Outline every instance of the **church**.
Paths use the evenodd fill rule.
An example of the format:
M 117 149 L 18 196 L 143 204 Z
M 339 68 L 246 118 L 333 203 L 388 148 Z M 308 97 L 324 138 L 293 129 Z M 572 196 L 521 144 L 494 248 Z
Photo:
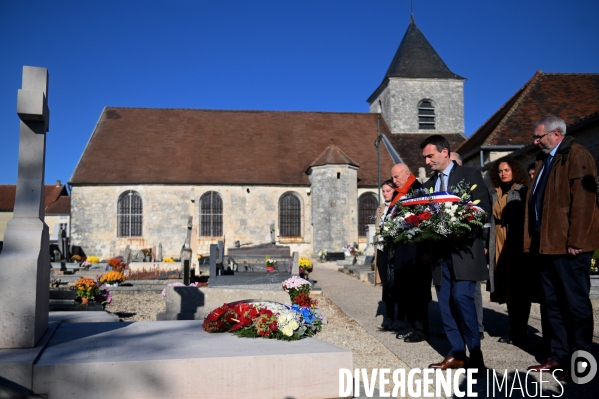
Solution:
M 132 250 L 161 246 L 163 256 L 178 257 L 187 235 L 188 217 L 192 217 L 191 246 L 194 253 L 208 255 L 210 244 L 225 240 L 225 247 L 270 243 L 274 240 L 305 256 L 312 256 L 322 249 L 338 253 L 346 246 L 357 242 L 363 250 L 366 243 L 366 230 L 379 203 L 379 183 L 389 178 L 393 160 L 383 145 L 376 151 L 383 133 L 413 173 L 422 178 L 426 176 L 418 144 L 430 134 L 443 134 L 454 148 L 464 141 L 464 78 L 450 71 L 412 19 L 381 83 L 368 98 L 369 112 L 362 113 L 131 108 L 105 107 L 70 180 L 71 192 L 71 245 L 80 247 L 85 254 L 105 258 L 119 254 L 128 244 Z

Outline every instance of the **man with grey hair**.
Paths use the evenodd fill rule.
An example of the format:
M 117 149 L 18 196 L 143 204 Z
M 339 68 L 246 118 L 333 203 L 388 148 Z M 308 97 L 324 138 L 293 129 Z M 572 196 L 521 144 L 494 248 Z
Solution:
M 568 379 L 570 375 L 571 356 L 580 349 L 592 353 L 593 313 L 589 297 L 590 285 L 589 271 L 593 251 L 599 247 L 599 207 L 596 200 L 596 189 L 597 173 L 594 159 L 588 151 L 571 137 L 566 135 L 566 123 L 561 119 L 550 114 L 542 118 L 534 124 L 533 141 L 541 150 L 536 159 L 535 178 L 528 192 L 525 219 L 524 251 L 533 254 L 541 270 L 542 286 L 547 308 L 548 320 L 552 328 L 551 345 L 551 357 L 541 364 L 529 367 L 533 371 L 562 369 L 556 375 L 561 379 Z

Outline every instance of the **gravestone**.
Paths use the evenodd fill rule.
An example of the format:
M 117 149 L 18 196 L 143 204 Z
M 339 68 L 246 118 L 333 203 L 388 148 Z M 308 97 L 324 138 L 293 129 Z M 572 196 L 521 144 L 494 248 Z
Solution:
M 217 244 L 218 248 L 217 259 L 217 263 L 223 264 L 224 245 L 224 242 L 220 240 L 219 240 Z
M 21 120 L 20 127 L 18 175 L 13 219 L 8 222 L 5 234 L 3 250 L 0 256 L 0 279 L 3 283 L 0 292 L 0 349 L 17 348 L 33 348 L 48 328 L 49 308 L 50 259 L 49 252 L 49 228 L 44 222 L 44 181 L 46 134 L 49 126 L 49 111 L 47 102 L 48 84 L 48 73 L 46 68 L 29 67 L 25 66 L 23 70 L 22 89 L 18 90 L 17 113 Z
M 192 225 L 193 217 L 189 216 L 188 218 L 186 239 L 182 247 L 180 256 L 181 262 L 181 271 L 183 275 L 183 281 L 185 285 L 189 285 L 190 279 L 190 274 L 191 258 L 192 252 L 190 243 L 193 224 Z
M 125 249 L 126 250 L 120 251 L 119 256 L 121 256 L 123 258 L 123 262 L 125 262 L 127 266 L 131 263 L 131 258 L 132 258 L 130 246 L 128 244 Z
M 157 260 L 158 262 L 162 262 L 163 258 L 163 253 L 162 244 L 160 243 L 159 242 L 157 256 Z
M 293 252 L 292 258 L 293 257 L 292 263 L 292 267 L 291 274 L 296 276 L 299 275 L 299 256 L 298 252 Z
M 275 224 L 273 223 L 271 223 L 270 226 L 270 232 L 271 242 L 272 244 L 276 244 L 275 228 Z
M 210 276 L 212 279 L 213 282 L 217 277 L 219 273 L 217 269 L 217 260 L 218 246 L 215 244 L 210 244 L 210 253 L 209 257 L 210 271 Z
M 280 289 L 280 283 L 291 277 L 290 268 L 283 267 L 290 259 L 289 247 L 278 246 L 270 243 L 246 247 L 228 248 L 228 255 L 225 257 L 220 245 L 214 244 L 210 245 L 210 279 L 209 283 L 210 287 L 228 287 L 251 286 L 255 287 L 260 286 L 268 286 L 272 288 Z M 274 272 L 267 271 L 264 261 L 266 255 L 281 262 L 276 268 Z M 220 258 L 224 261 L 222 263 L 218 262 Z M 230 267 L 224 268 L 228 263 Z
M 130 246 L 128 244 L 125 249 L 124 257 L 123 257 L 125 262 L 127 266 L 128 267 L 131 262 L 131 256 L 132 258 Z
M 376 232 L 376 225 L 374 224 L 370 224 L 366 225 L 366 231 L 367 245 L 365 249 L 364 250 L 364 254 L 367 255 L 374 255 L 374 254 L 376 250 L 376 246 L 375 242 L 376 238 L 375 234 Z
M 64 259 L 69 259 L 68 243 L 67 232 L 66 234 L 66 229 L 63 227 L 60 232 L 60 239 L 62 255 Z M 60 258 L 59 260 L 56 261 L 60 261 Z

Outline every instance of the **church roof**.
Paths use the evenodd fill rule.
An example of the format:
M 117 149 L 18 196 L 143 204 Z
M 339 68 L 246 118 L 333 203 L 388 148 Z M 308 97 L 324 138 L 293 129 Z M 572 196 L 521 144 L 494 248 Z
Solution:
M 47 212 L 52 205 L 63 197 L 70 198 L 64 185 L 57 181 L 57 185 L 44 185 L 44 204 Z M 0 185 L 0 212 L 13 212 L 16 194 L 16 185 Z M 69 203 L 69 207 L 66 211 L 60 213 L 69 214 L 70 212 L 70 201 Z
M 458 79 L 464 79 L 464 78 L 452 72 L 447 66 L 417 26 L 412 16 L 409 26 L 392 61 L 384 77 L 421 78 Z
M 377 113 L 355 113 L 244 111 L 178 109 L 156 109 L 107 107 L 103 111 L 70 181 L 72 185 L 149 184 L 232 184 L 255 185 L 309 185 L 309 178 L 305 172 L 333 139 L 352 163 L 361 165 L 358 171 L 359 186 L 377 186 L 377 157 L 374 143 L 377 137 Z M 390 157 L 385 151 L 381 151 L 381 171 L 390 171 L 393 164 Z M 390 136 L 388 127 L 381 118 L 380 131 Z
M 359 164 L 354 161 L 338 147 L 333 143 L 324 150 L 314 162 L 312 162 L 311 167 L 327 165 L 331 165 L 335 164 L 348 165 L 359 167 Z
M 520 89 L 513 96 L 463 143 L 457 150 L 461 155 L 467 157 L 470 153 L 478 151 L 481 146 L 520 145 L 526 145 L 531 144 L 531 137 L 534 123 L 543 116 L 553 114 L 565 120 L 566 124 L 572 124 L 594 113 L 599 111 L 599 74 L 590 74 L 545 73 L 538 70 L 533 77 Z
M 464 80 L 466 79 L 452 72 L 434 49 L 415 23 L 412 16 L 406 32 L 394 56 L 382 82 L 372 95 L 368 98 L 367 102 L 371 103 L 380 91 L 391 77 L 416 79 L 417 78 L 452 79 Z

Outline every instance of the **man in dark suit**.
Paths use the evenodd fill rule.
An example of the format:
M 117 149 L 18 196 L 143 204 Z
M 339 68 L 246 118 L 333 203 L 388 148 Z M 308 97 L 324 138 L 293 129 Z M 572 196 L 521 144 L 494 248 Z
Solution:
M 470 354 L 470 367 L 480 369 L 484 368 L 484 362 L 480 344 L 480 338 L 474 296 L 477 281 L 488 280 L 488 273 L 483 234 L 483 229 L 475 229 L 467 236 L 448 238 L 432 245 L 431 262 L 433 280 L 437 293 L 438 301 L 445 332 L 452 348 L 443 361 L 429 365 L 429 368 L 442 369 L 467 367 L 466 346 Z M 476 188 L 471 193 L 472 200 L 480 200 L 479 206 L 489 215 L 491 210 L 488 190 L 479 171 L 475 169 L 458 165 L 450 160 L 450 145 L 443 136 L 433 135 L 424 140 L 420 146 L 425 161 L 435 173 L 422 187 L 432 188 L 436 191 L 449 191 L 461 181 L 471 187 L 476 184 Z

